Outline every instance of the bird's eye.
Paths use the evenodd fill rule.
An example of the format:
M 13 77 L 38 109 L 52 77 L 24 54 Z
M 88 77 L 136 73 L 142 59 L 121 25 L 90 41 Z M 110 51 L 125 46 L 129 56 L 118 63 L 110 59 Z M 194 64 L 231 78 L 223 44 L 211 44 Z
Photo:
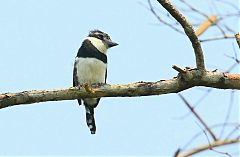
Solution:
M 98 36 L 99 39 L 103 40 L 103 36 L 104 35 L 100 34 Z

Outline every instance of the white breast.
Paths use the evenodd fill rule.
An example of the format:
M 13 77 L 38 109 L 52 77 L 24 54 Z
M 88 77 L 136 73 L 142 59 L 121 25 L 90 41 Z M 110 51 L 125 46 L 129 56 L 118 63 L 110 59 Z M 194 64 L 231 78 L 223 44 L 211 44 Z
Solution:
M 81 83 L 86 83 L 90 84 L 97 83 L 105 83 L 105 75 L 107 67 L 107 64 L 106 64 L 99 60 L 94 58 L 79 58 L 77 56 L 75 60 L 76 64 L 78 82 Z

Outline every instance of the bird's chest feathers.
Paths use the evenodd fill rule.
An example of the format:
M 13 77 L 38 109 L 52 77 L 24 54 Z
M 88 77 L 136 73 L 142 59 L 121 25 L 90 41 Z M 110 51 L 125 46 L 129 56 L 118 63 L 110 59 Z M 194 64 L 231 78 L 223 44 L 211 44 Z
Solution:
M 77 76 L 79 83 L 91 83 L 89 84 L 96 83 L 104 83 L 105 81 L 105 75 L 107 66 L 108 65 L 99 60 L 94 58 L 76 58 L 76 59 Z

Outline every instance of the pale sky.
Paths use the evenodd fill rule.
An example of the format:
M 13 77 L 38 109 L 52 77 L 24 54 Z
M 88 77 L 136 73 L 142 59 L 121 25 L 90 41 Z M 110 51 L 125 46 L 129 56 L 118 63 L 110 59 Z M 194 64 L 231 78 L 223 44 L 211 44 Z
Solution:
M 99 29 L 109 34 L 113 40 L 120 44 L 116 47 L 110 49 L 108 53 L 108 76 L 107 83 L 112 84 L 123 84 L 141 81 L 157 81 L 163 79 L 170 79 L 178 74 L 170 67 L 174 64 L 184 67 L 188 66 L 195 67 L 195 58 L 191 44 L 186 36 L 181 35 L 159 23 L 151 13 L 141 5 L 139 0 L 129 1 L 117 1 L 105 0 L 101 1 L 55 0 L 26 0 L 22 1 L 16 0 L 2 1 L 0 3 L 0 67 L 1 71 L 0 84 L 0 93 L 30 90 L 71 87 L 72 83 L 72 74 L 74 59 L 81 43 L 91 29 Z M 96 135 L 91 135 L 85 121 L 85 113 L 83 105 L 79 107 L 76 100 L 53 102 L 48 102 L 11 107 L 0 110 L 0 155 L 57 155 L 70 156 L 95 155 L 102 156 L 128 155 L 132 156 L 145 155 L 172 156 L 177 149 L 182 147 L 197 133 L 201 131 L 197 120 L 189 111 L 176 93 L 158 96 L 127 98 L 102 98 L 95 112 L 97 130 Z M 231 90 L 219 90 L 215 89 L 195 108 L 209 125 L 223 123 L 230 103 Z M 233 47 L 237 48 L 234 40 L 203 43 L 202 46 L 204 51 L 206 66 L 209 70 L 219 69 L 221 71 L 225 70 L 235 62 L 228 58 L 224 54 L 234 56 Z M 192 104 L 196 103 L 206 92 L 208 88 L 196 87 L 191 89 L 181 92 Z M 239 107 L 237 103 L 239 94 L 236 91 L 229 122 L 239 122 Z M 210 14 L 217 13 L 211 7 L 207 7 L 198 0 L 193 4 Z M 206 136 L 202 135 L 193 142 L 188 148 L 207 143 Z M 237 24 L 236 19 L 229 19 L 229 23 L 237 30 Z M 237 147 L 232 146 L 222 149 L 234 153 Z M 210 29 L 207 35 L 214 35 L 218 33 L 215 29 Z M 213 156 L 220 156 L 216 153 L 209 151 L 204 155 Z M 162 11 L 162 7 L 154 2 L 155 7 Z M 230 127 L 225 129 L 226 133 L 234 128 Z M 221 129 L 217 128 L 215 132 L 219 135 Z M 148 1 L 141 1 L 144 5 Z

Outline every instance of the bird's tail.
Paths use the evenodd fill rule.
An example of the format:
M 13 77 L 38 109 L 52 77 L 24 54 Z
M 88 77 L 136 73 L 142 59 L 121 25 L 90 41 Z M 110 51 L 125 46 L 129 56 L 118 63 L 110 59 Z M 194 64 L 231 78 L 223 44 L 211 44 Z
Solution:
M 89 128 L 91 132 L 91 134 L 95 134 L 96 130 L 96 128 L 94 116 L 94 107 L 86 105 L 85 104 L 86 114 L 86 121 Z

